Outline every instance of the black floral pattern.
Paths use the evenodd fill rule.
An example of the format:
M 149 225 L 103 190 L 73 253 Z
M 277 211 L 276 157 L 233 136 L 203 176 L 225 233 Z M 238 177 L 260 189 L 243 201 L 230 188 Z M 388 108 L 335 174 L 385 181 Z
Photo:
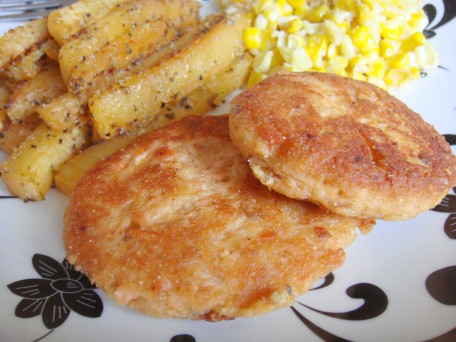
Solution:
M 36 271 L 42 278 L 25 279 L 9 284 L 8 287 L 10 291 L 19 296 L 23 297 L 16 307 L 15 313 L 17 317 L 26 318 L 35 317 L 41 315 L 44 325 L 49 329 L 54 329 L 63 324 L 68 317 L 71 311 L 87 317 L 100 317 L 103 310 L 103 304 L 100 298 L 93 289 L 95 288 L 90 282 L 86 276 L 75 270 L 73 266 L 68 263 L 66 259 L 61 263 L 48 256 L 40 254 L 35 254 L 32 259 L 32 263 Z
M 449 214 L 444 224 L 444 230 L 449 239 L 456 239 L 456 187 L 452 188 L 453 194 L 449 193 L 443 199 L 440 204 L 431 210 L 443 213 Z M 443 135 L 447 141 L 451 145 L 456 145 L 456 135 L 452 134 Z
M 437 16 L 437 11 L 436 7 L 432 4 L 426 4 L 423 8 L 425 13 L 428 18 L 428 24 L 423 33 L 428 38 L 433 38 L 436 34 L 435 30 L 446 24 L 450 21 L 456 17 L 456 2 L 453 0 L 442 0 L 444 12 L 440 20 L 436 23 L 433 23 Z
M 360 283 L 351 286 L 346 290 L 346 294 L 353 299 L 363 299 L 363 304 L 356 309 L 346 312 L 328 312 L 319 310 L 311 307 L 301 302 L 297 302 L 298 305 L 327 316 L 340 319 L 354 321 L 366 320 L 374 318 L 382 314 L 388 308 L 388 298 L 384 291 L 375 285 L 368 283 Z M 290 307 L 302 323 L 315 334 L 325 341 L 336 341 L 340 342 L 349 340 L 339 337 L 329 332 L 318 326 L 305 317 L 298 309 L 296 306 Z M 312 290 L 319 290 L 332 284 L 334 280 L 334 274 L 330 273 L 325 278 L 323 284 L 313 288 Z

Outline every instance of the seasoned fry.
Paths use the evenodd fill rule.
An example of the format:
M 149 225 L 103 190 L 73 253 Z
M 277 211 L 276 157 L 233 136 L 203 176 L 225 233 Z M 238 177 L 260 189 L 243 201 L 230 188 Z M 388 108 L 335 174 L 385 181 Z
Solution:
M 60 47 L 57 42 L 53 39 L 49 39 L 40 47 L 43 52 L 48 58 L 57 62 L 58 62 L 58 58 Z
M 71 75 L 79 63 L 83 62 L 87 63 L 89 58 L 102 47 L 111 43 L 120 36 L 125 35 L 128 37 L 129 32 L 133 31 L 138 27 L 154 21 L 161 16 L 165 16 L 174 11 L 172 8 L 180 9 L 182 15 L 182 10 L 178 4 L 180 1 L 170 2 L 170 6 L 166 5 L 169 1 L 161 0 L 135 0 L 123 3 L 117 6 L 104 17 L 88 26 L 83 33 L 78 34 L 78 38 L 70 41 L 61 47 L 59 55 L 59 62 L 63 78 L 67 84 Z
M 248 52 L 245 52 L 237 58 L 234 63 L 211 79 L 205 86 L 211 92 L 217 95 L 213 103 L 217 106 L 221 104 L 230 93 L 237 89 L 242 88 L 246 84 L 253 60 L 251 56 Z
M 54 182 L 56 187 L 65 194 L 70 195 L 77 183 L 87 171 L 99 161 L 103 159 L 126 146 L 135 136 L 128 136 L 118 137 L 110 140 L 106 140 L 90 147 L 74 157 L 65 163 L 58 169 L 54 175 Z
M 64 162 L 72 157 L 76 151 L 80 149 L 87 141 L 86 133 L 84 129 L 76 128 L 67 133 L 58 133 L 52 130 L 44 124 L 41 124 L 0 166 L 1 175 L 10 192 L 24 200 L 42 200 L 52 185 L 52 179 L 53 171 L 57 168 Z
M 245 84 L 249 74 L 252 61 L 252 57 L 247 53 L 239 56 L 235 62 L 226 69 L 219 73 L 211 80 L 202 86 L 185 96 L 176 101 L 171 102 L 167 104 L 160 110 L 158 115 L 149 122 L 145 123 L 146 130 L 156 129 L 189 115 L 203 115 L 220 105 L 227 96 L 236 89 L 240 88 Z
M 249 25 L 245 12 L 233 12 L 208 16 L 202 20 L 199 16 L 200 0 L 81 0 L 71 5 L 55 11 L 48 17 L 33 21 L 0 37 L 0 148 L 11 155 L 0 166 L 2 178 L 12 193 L 25 200 L 42 200 L 52 184 L 54 172 L 56 186 L 64 193 L 70 194 L 78 179 L 97 161 L 121 147 L 135 136 L 145 131 L 163 126 L 192 114 L 203 115 L 222 103 L 228 94 L 244 85 L 252 62 L 242 42 L 242 32 Z M 66 164 L 66 161 L 96 140 L 110 140 L 92 147 Z
M 11 122 L 6 116 L 2 129 L 0 129 L 0 148 L 8 154 L 11 154 L 22 142 L 26 140 L 29 135 L 42 123 L 42 121 L 37 114 L 32 114 L 24 119 L 23 121 L 17 122 Z
M 28 81 L 22 83 L 16 87 L 10 97 L 8 102 L 5 107 L 6 112 L 11 120 L 16 122 L 22 120 L 27 116 L 36 111 L 36 110 L 40 104 L 49 102 L 55 98 L 66 92 L 66 87 L 61 77 L 59 67 L 55 64 L 51 63 L 46 65 L 35 77 Z
M 107 73 L 97 76 L 93 83 L 87 85 L 86 89 L 82 88 L 80 93 L 76 95 L 66 93 L 55 99 L 50 103 L 42 105 L 36 109 L 42 119 L 53 129 L 62 132 L 70 129 L 79 124 L 88 120 L 88 107 L 85 98 L 88 93 L 96 94 L 105 90 L 112 84 L 120 84 L 132 73 L 140 73 L 145 68 L 151 67 L 159 63 L 162 59 L 185 46 L 195 39 L 197 28 L 189 28 L 178 38 L 169 42 L 163 42 L 163 45 L 157 51 L 145 56 L 140 62 L 133 62 L 127 68 L 114 70 L 112 73 Z
M 4 111 L 4 107 L 7 103 L 9 99 L 9 97 L 12 91 L 11 90 L 9 86 L 2 80 L 0 80 L 0 132 L 2 132 L 6 123 L 7 123 L 8 118 L 5 109 Z
M 91 56 L 84 61 L 78 64 L 70 76 L 68 83 L 69 90 L 75 94 L 84 93 L 92 93 L 102 87 L 102 84 L 106 82 L 105 78 L 114 73 L 120 69 L 125 69 L 132 64 L 142 64 L 143 57 L 152 55 L 163 47 L 166 43 L 176 39 L 184 29 L 196 26 L 198 21 L 198 13 L 199 5 L 196 0 L 184 0 L 162 2 L 158 0 L 153 3 L 156 8 L 154 15 L 156 19 L 147 21 L 142 25 L 137 25 L 131 28 L 129 32 L 121 35 L 108 44 L 103 46 Z M 186 16 L 182 16 L 182 11 L 185 7 Z
M 43 66 L 42 60 L 45 55 L 56 61 L 58 60 L 58 53 L 59 47 L 53 39 L 48 39 L 43 43 L 36 46 L 34 50 L 28 51 L 26 54 L 19 56 L 3 67 L 0 71 L 0 77 L 8 78 L 15 81 L 28 80 L 36 76 Z
M 18 27 L 9 31 L 0 37 L 0 69 L 2 69 L 13 60 L 19 58 L 24 55 L 28 51 L 35 50 L 33 49 L 51 37 L 47 28 L 46 18 L 41 18 L 30 22 L 23 26 Z
M 88 110 L 86 105 L 76 96 L 69 93 L 65 93 L 47 104 L 44 104 L 36 108 L 36 110 L 43 121 L 51 128 L 59 132 L 65 132 L 81 124 L 85 124 L 88 120 L 87 115 Z
M 47 22 L 48 28 L 50 33 L 57 42 L 62 45 L 76 34 L 82 29 L 99 20 L 117 5 L 127 1 L 128 0 L 99 0 L 95 1 L 91 0 L 81 0 L 69 6 L 67 6 L 54 11 L 49 15 Z
M 230 64 L 236 56 L 243 52 L 242 43 L 242 33 L 247 24 L 247 19 L 245 15 L 238 13 L 234 16 L 222 15 L 212 16 L 208 24 L 208 28 L 199 35 L 194 43 L 158 65 L 142 72 L 131 76 L 121 85 L 115 86 L 89 100 L 89 108 L 96 129 L 100 136 L 107 138 L 130 128 L 133 123 L 143 121 L 149 117 L 157 114 L 163 103 L 167 103 L 174 98 L 179 98 L 203 85 L 206 79 L 211 78 Z

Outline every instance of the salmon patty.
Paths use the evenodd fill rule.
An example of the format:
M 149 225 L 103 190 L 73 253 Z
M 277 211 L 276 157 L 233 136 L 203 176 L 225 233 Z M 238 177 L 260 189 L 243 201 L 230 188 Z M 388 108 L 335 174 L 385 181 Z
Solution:
M 456 182 L 456 159 L 444 138 L 431 126 L 399 100 L 374 85 L 335 75 L 322 73 L 305 72 L 279 74 L 266 79 L 235 97 L 232 101 L 230 115 L 230 133 L 233 141 L 248 161 L 256 177 L 266 186 L 291 198 L 308 200 L 325 207 L 338 214 L 369 219 L 399 220 L 413 217 L 437 205 Z
M 100 162 L 85 175 L 76 187 L 66 210 L 64 236 L 68 260 L 118 303 L 130 306 L 152 316 L 215 321 L 257 315 L 291 305 L 296 297 L 308 290 L 316 280 L 340 266 L 344 259 L 344 250 L 356 236 L 356 229 L 366 232 L 374 225 L 373 221 L 342 217 L 310 203 L 294 200 L 269 190 L 254 177 L 244 158 L 230 140 L 227 117 L 196 116 L 187 118 L 137 138 L 123 150 Z

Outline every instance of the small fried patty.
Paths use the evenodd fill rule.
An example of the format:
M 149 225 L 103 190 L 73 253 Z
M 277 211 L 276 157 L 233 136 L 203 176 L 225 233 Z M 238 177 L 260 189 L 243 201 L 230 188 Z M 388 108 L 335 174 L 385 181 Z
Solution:
M 270 77 L 235 97 L 232 103 L 230 115 L 230 133 L 233 141 L 248 161 L 256 177 L 268 187 L 292 198 L 311 200 L 339 214 L 356 217 L 390 220 L 398 220 L 410 218 L 437 205 L 456 182 L 456 159 L 444 138 L 431 126 L 399 100 L 374 85 L 331 74 L 305 72 L 301 73 L 285 73 Z
M 228 116 L 187 118 L 136 139 L 123 150 L 100 162 L 86 174 L 76 187 L 65 214 L 65 242 L 68 261 L 85 274 L 119 304 L 130 306 L 152 316 L 210 320 L 215 321 L 257 315 L 292 304 L 295 297 L 304 293 L 318 279 L 338 267 L 344 259 L 344 250 L 356 236 L 356 227 L 368 232 L 374 222 L 343 217 L 334 214 L 313 204 L 291 199 L 269 190 L 254 177 L 244 158 L 231 142 L 228 127 Z

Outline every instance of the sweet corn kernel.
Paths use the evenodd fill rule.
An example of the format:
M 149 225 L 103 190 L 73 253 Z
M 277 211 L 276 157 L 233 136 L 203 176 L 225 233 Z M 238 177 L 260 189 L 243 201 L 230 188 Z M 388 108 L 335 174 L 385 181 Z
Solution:
M 252 71 L 247 82 L 247 85 L 249 88 L 253 86 L 268 76 L 264 74 L 254 71 Z
M 392 23 L 394 24 L 385 25 L 381 25 L 380 33 L 381 37 L 386 39 L 393 40 L 399 40 L 402 35 L 402 27 L 401 25 L 397 23 Z
M 295 33 L 299 31 L 302 27 L 302 22 L 300 19 L 296 18 L 286 23 L 283 28 L 287 33 Z
M 384 58 L 382 58 L 380 57 L 370 65 L 370 68 L 368 74 L 371 76 L 373 76 L 379 79 L 383 79 L 384 76 L 386 71 L 386 64 Z
M 355 5 L 356 1 L 354 0 L 336 0 L 335 3 L 335 7 L 338 8 L 348 11 L 354 11 L 355 9 Z
M 397 54 L 388 59 L 388 64 L 393 68 L 403 68 L 409 65 L 410 60 L 410 56 L 408 54 L 402 53 L 401 54 Z
M 249 49 L 256 49 L 260 47 L 261 45 L 261 30 L 255 27 L 250 27 L 243 31 L 243 39 L 245 46 Z
M 323 20 L 325 16 L 329 11 L 329 7 L 326 5 L 320 5 L 309 12 L 306 19 L 310 21 L 310 22 L 317 23 L 323 22 Z
M 368 27 L 364 26 L 358 26 L 353 30 L 351 35 L 354 45 L 363 53 L 367 53 L 373 51 L 377 46 L 376 42 L 375 42 L 374 38 L 370 32 Z
M 288 4 L 292 6 L 294 9 L 299 8 L 305 7 L 305 1 L 303 0 L 288 0 Z
M 424 44 L 426 42 L 426 38 L 422 32 L 416 32 L 411 35 L 412 40 L 419 46 Z
M 408 25 L 410 26 L 412 30 L 421 30 L 424 23 L 424 19 L 425 17 L 423 11 L 420 11 L 420 12 L 412 14 L 410 20 L 408 21 Z
M 435 68 L 438 64 L 438 57 L 435 50 L 422 33 L 426 22 L 422 3 L 417 0 L 406 2 L 399 0 L 317 0 L 313 1 L 297 0 L 256 0 L 249 15 L 251 19 L 251 28 L 245 30 L 243 39 L 246 46 L 254 56 L 253 70 L 248 82 L 249 86 L 255 84 L 258 80 L 282 70 L 294 71 L 311 70 L 323 72 L 331 72 L 370 82 L 384 88 L 397 86 L 420 77 L 421 69 Z M 233 2 L 246 0 L 226 0 Z
M 381 56 L 386 58 L 391 57 L 396 53 L 398 48 L 396 43 L 390 40 L 385 39 L 380 41 L 380 54 Z
M 320 59 L 320 58 L 326 54 L 327 48 L 327 41 L 326 37 L 320 34 L 318 34 L 310 36 L 307 42 L 306 50 L 310 57 L 314 63 Z

